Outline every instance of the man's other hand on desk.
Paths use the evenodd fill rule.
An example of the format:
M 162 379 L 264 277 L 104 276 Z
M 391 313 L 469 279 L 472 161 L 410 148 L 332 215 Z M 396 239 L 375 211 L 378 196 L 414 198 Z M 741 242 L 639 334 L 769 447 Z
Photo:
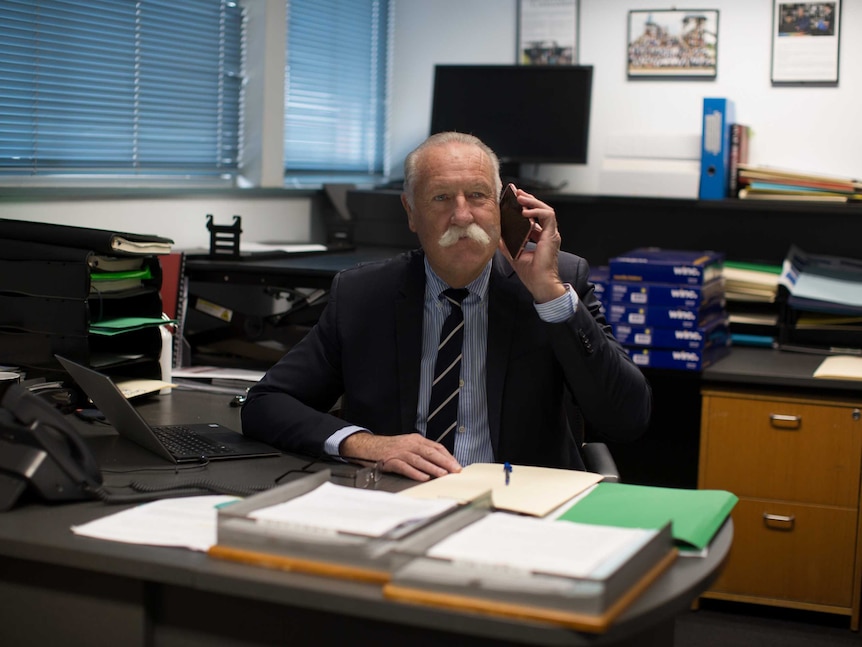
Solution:
M 360 432 L 347 437 L 341 444 L 340 455 L 355 460 L 365 460 L 379 463 L 383 471 L 398 473 L 418 481 L 424 481 L 451 473 L 461 471 L 461 466 L 443 445 L 428 439 L 418 433 L 393 436 L 377 436 L 370 433 Z

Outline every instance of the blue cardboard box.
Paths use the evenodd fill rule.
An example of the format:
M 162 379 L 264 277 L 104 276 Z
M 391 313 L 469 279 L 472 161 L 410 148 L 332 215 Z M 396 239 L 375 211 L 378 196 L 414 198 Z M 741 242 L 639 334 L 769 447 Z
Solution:
M 717 317 L 726 317 L 725 300 L 717 300 L 705 307 L 683 308 L 674 308 L 659 306 L 650 306 L 646 307 L 615 303 L 606 304 L 606 314 L 608 322 L 612 324 L 628 324 L 634 326 L 642 326 L 660 328 L 694 329 L 705 325 Z
M 609 287 L 609 303 L 620 303 L 645 306 L 661 306 L 690 308 L 704 306 L 714 300 L 720 300 L 724 298 L 725 286 L 723 278 L 719 277 L 701 286 L 697 285 L 611 281 Z
M 638 248 L 609 260 L 610 281 L 681 284 L 688 285 L 704 285 L 723 276 L 724 254 L 716 251 L 676 250 L 657 248 Z
M 635 364 L 643 368 L 652 368 L 693 371 L 700 371 L 726 356 L 730 353 L 730 343 L 728 339 L 728 344 L 723 346 L 716 346 L 702 351 L 687 349 L 638 349 L 630 348 L 626 349 Z
M 683 328 L 658 328 L 625 324 L 613 324 L 612 328 L 615 337 L 622 345 L 635 347 L 704 350 L 716 345 L 726 345 L 730 335 L 728 318 L 718 317 L 705 325 L 689 329 Z

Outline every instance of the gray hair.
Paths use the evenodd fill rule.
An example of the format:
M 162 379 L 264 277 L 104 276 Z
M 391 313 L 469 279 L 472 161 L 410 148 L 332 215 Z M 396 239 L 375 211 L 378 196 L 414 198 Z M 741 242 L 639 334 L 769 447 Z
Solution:
M 492 149 L 478 138 L 469 134 L 452 131 L 447 131 L 434 134 L 429 137 L 406 156 L 404 164 L 404 184 L 403 189 L 407 200 L 412 208 L 414 204 L 414 193 L 417 180 L 419 163 L 423 152 L 432 147 L 445 145 L 451 143 L 458 143 L 475 146 L 484 152 L 488 157 L 492 164 L 496 194 L 499 198 L 502 190 L 502 181 L 500 177 L 500 164 L 499 159 Z

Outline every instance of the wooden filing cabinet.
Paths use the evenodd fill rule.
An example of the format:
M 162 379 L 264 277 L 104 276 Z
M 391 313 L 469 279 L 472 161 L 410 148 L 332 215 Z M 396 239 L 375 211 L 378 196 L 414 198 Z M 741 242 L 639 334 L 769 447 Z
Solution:
M 732 600 L 849 615 L 853 631 L 859 628 L 860 590 L 862 586 L 862 546 L 860 522 L 860 472 L 862 468 L 862 399 L 814 396 L 783 392 L 706 388 L 702 390 L 702 410 L 698 484 L 701 489 L 726 489 L 740 497 L 732 513 L 735 535 L 729 559 L 719 579 L 704 596 Z

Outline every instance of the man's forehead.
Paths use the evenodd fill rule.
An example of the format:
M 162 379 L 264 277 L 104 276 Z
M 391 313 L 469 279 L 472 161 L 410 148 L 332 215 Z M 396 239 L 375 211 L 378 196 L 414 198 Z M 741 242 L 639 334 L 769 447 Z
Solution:
M 484 151 L 474 146 L 453 145 L 439 148 L 446 150 L 429 151 L 422 167 L 425 183 L 428 188 L 453 188 L 493 186 L 493 167 Z
M 493 182 L 487 174 L 481 173 L 457 173 L 449 175 L 441 174 L 430 176 L 426 183 L 426 187 L 435 189 L 448 188 L 472 188 L 493 187 Z

